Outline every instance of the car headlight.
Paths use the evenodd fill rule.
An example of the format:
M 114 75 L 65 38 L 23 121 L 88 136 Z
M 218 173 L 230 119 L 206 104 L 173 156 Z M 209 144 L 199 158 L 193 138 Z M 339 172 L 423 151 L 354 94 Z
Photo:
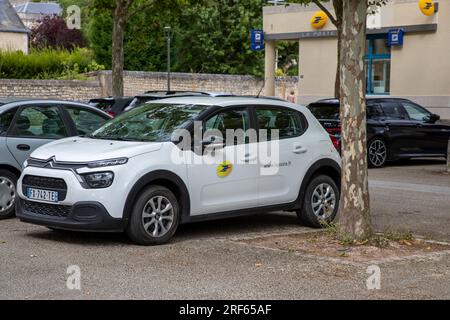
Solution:
M 102 160 L 88 163 L 87 167 L 88 166 L 90 168 L 96 168 L 114 166 L 123 165 L 127 163 L 128 162 L 128 158 L 116 158 L 118 159 L 114 159 Z
M 90 188 L 98 189 L 107 188 L 111 186 L 114 180 L 114 173 L 112 172 L 99 172 L 95 173 L 92 173 L 84 174 L 83 177 L 85 181 Z

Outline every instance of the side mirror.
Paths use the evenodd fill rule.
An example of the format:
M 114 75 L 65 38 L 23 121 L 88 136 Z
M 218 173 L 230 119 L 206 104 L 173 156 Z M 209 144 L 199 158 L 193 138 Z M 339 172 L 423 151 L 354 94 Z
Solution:
M 428 123 L 432 123 L 433 124 L 440 120 L 442 118 L 439 115 L 435 114 L 431 114 L 427 117 L 426 117 L 425 121 Z

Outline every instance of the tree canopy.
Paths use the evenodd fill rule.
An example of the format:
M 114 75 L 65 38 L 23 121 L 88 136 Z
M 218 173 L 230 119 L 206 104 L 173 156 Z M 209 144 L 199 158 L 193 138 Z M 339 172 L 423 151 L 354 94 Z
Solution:
M 129 17 L 126 25 L 124 39 L 125 70 L 166 71 L 166 42 L 164 27 L 170 25 L 173 31 L 172 52 L 172 70 L 178 72 L 190 72 L 263 75 L 264 69 L 264 53 L 250 51 L 250 32 L 252 28 L 262 28 L 262 9 L 267 0 L 210 0 L 158 1 L 146 6 L 152 0 L 136 0 L 132 8 L 143 8 Z M 82 8 L 82 31 L 88 45 L 92 50 L 96 61 L 109 69 L 111 68 L 111 56 L 114 2 L 109 0 L 60 0 L 64 9 L 73 4 L 78 5 Z M 298 54 L 298 45 L 294 43 L 280 43 L 280 68 L 286 65 L 287 60 Z M 290 70 L 288 74 L 292 74 L 295 67 Z

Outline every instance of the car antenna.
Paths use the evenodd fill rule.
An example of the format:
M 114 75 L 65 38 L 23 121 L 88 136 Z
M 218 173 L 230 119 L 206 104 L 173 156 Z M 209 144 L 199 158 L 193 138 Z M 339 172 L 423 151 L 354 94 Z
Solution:
M 265 86 L 265 79 L 264 77 L 263 82 L 261 89 L 259 91 L 258 96 L 257 94 L 256 98 L 259 98 Z

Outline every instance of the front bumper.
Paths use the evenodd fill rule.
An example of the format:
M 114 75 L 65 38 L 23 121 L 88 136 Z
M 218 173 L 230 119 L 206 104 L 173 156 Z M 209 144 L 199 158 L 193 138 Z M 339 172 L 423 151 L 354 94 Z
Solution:
M 71 206 L 58 205 L 54 204 L 47 204 L 25 200 L 20 198 L 16 204 L 16 214 L 19 219 L 24 222 L 59 229 L 78 231 L 99 232 L 121 232 L 125 229 L 123 219 L 113 218 L 102 204 L 95 202 L 78 202 Z

